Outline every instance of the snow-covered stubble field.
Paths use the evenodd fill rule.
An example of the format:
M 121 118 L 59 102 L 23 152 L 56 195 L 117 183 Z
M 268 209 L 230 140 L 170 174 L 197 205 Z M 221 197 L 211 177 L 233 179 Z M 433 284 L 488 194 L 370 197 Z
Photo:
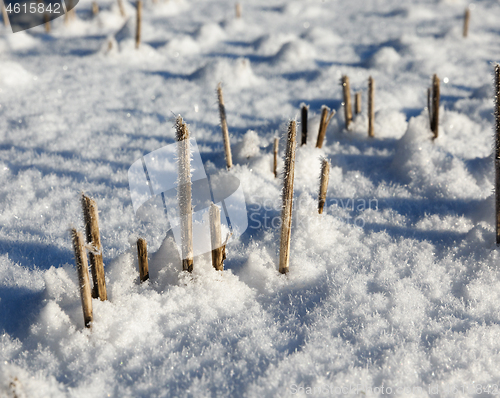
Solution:
M 469 38 L 462 38 L 462 20 L 466 1 L 336 0 L 250 0 L 242 2 L 243 18 L 235 19 L 234 2 L 220 0 L 145 2 L 141 50 L 134 50 L 135 11 L 132 3 L 125 4 L 130 23 L 117 35 L 124 22 L 115 3 L 101 1 L 99 17 L 92 19 L 90 1 L 82 0 L 77 7 L 77 19 L 66 26 L 60 17 L 47 36 L 41 27 L 14 34 L 2 26 L 0 44 L 0 397 L 203 397 L 318 396 L 415 397 L 488 396 L 500 393 L 500 259 L 494 241 L 493 163 L 492 158 L 493 95 L 492 82 L 493 62 L 499 61 L 500 4 L 493 0 L 479 0 L 472 5 Z M 214 90 L 222 80 L 235 166 L 230 172 L 243 183 L 249 219 L 248 231 L 228 246 L 224 273 L 212 269 L 209 256 L 196 257 L 193 275 L 184 274 L 171 236 L 161 221 L 142 225 L 134 216 L 127 178 L 128 168 L 141 156 L 174 142 L 174 117 L 181 113 L 198 143 L 207 172 L 217 174 L 226 168 Z M 79 195 L 83 191 L 98 200 L 109 301 L 93 300 L 94 320 L 92 331 L 84 328 L 69 228 L 83 229 Z M 288 121 L 299 116 L 301 102 L 310 105 L 308 145 L 297 149 L 290 271 L 286 276 L 278 273 L 279 225 L 281 178 L 275 179 L 272 170 L 273 139 L 285 132 Z M 363 92 L 363 114 L 356 116 L 350 132 L 345 131 L 340 77 L 348 74 L 352 90 Z M 426 92 L 434 72 L 441 78 L 440 136 L 432 143 L 428 122 Z M 150 282 L 139 285 L 135 238 L 146 237 L 150 252 Z M 325 214 L 316 214 L 321 156 L 332 162 Z M 367 78 L 376 79 L 376 138 L 367 138 Z M 315 148 L 321 105 L 336 109 L 322 149 Z

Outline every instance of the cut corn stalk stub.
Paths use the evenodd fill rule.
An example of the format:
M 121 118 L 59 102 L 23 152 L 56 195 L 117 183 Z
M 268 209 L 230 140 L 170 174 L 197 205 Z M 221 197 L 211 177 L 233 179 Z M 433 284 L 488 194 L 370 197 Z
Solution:
M 289 269 L 290 247 L 292 218 L 294 173 L 295 165 L 296 141 L 296 121 L 293 120 L 289 123 L 287 135 L 287 144 L 285 156 L 284 183 L 282 193 L 282 213 L 281 217 L 282 221 L 281 230 L 279 268 L 279 272 L 283 274 L 287 273 Z
M 496 63 L 495 68 L 495 109 L 494 113 L 495 117 L 495 166 L 495 201 L 496 223 L 496 242 L 498 246 L 500 243 L 500 65 Z
M 302 104 L 301 107 L 301 145 L 306 145 L 307 141 L 308 129 L 308 112 L 309 106 Z
M 92 297 L 89 277 L 87 257 L 84 239 L 82 233 L 73 228 L 71 230 L 72 240 L 79 281 L 81 301 L 83 312 L 85 327 L 90 328 L 93 320 Z
M 346 130 L 349 130 L 350 123 L 351 123 L 353 118 L 352 113 L 351 97 L 350 88 L 349 77 L 347 76 L 343 76 L 341 80 L 341 84 L 343 89 L 344 111 L 345 121 L 345 126 Z
M 223 271 L 224 266 L 223 262 L 226 257 L 225 252 L 225 244 L 222 244 L 221 231 L 221 223 L 220 210 L 218 206 L 212 203 L 209 210 L 210 224 L 211 245 L 212 253 L 212 264 L 215 269 L 219 271 Z
M 138 258 L 140 277 L 140 283 L 144 282 L 149 279 L 149 269 L 148 260 L 147 243 L 145 239 L 139 238 L 137 241 Z
M 322 148 L 322 147 L 328 126 L 331 120 L 334 116 L 336 112 L 332 109 L 330 113 L 327 113 L 331 110 L 327 106 L 323 105 L 319 129 L 316 146 L 318 148 Z
M 440 81 L 437 75 L 435 73 L 433 76 L 432 87 L 428 91 L 428 101 L 430 121 L 430 128 L 433 133 L 433 140 L 438 138 L 439 120 L 440 91 Z
M 94 298 L 100 298 L 101 301 L 107 300 L 107 294 L 103 261 L 102 247 L 100 237 L 98 211 L 97 205 L 94 200 L 82 193 L 81 199 L 82 203 L 86 235 L 87 243 L 91 245 L 95 250 L 89 252 L 89 258 L 91 267 L 93 283 L 92 296 Z
M 232 156 L 227 122 L 224 102 L 222 88 L 221 83 L 219 83 L 217 87 L 217 91 L 219 107 L 219 113 L 224 146 L 226 157 L 226 161 L 227 169 L 229 169 L 233 166 L 232 160 Z
M 193 268 L 193 235 L 192 212 L 191 181 L 191 161 L 190 148 L 189 131 L 181 116 L 178 116 L 175 124 L 176 131 L 178 163 L 178 189 L 177 198 L 180 212 L 181 240 L 182 266 L 184 271 L 192 272 Z
M 329 163 L 327 159 L 323 159 L 322 162 L 320 182 L 320 187 L 318 201 L 318 214 L 322 214 L 326 200 L 326 195 L 328 186 L 329 178 L 330 167 Z

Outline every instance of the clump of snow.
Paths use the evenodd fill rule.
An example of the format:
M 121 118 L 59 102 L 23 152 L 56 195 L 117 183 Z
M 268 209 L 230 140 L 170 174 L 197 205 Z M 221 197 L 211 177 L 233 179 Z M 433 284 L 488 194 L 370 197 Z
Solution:
M 370 67 L 390 72 L 394 71 L 393 70 L 401 60 L 401 57 L 397 51 L 392 47 L 384 47 L 379 50 L 370 58 L 369 65 Z
M 410 120 L 407 131 L 399 141 L 392 166 L 401 176 L 409 181 L 409 185 L 417 194 L 424 186 L 427 191 L 426 195 L 437 198 L 450 197 L 466 199 L 481 196 L 481 190 L 477 185 L 476 181 L 467 170 L 465 163 L 459 158 L 446 151 L 445 149 L 434 144 L 431 139 L 431 133 L 428 126 L 428 120 L 425 114 Z M 467 191 L 463 188 L 466 183 Z
M 259 154 L 260 148 L 260 139 L 257 133 L 253 130 L 249 130 L 243 136 L 242 140 L 233 147 L 234 155 L 238 161 L 243 162 L 246 160 Z
M 229 87 L 238 88 L 244 88 L 259 84 L 260 79 L 253 73 L 249 59 L 240 58 L 235 60 L 231 60 L 221 59 L 210 62 L 194 72 L 190 75 L 190 79 L 206 85 L 215 87 L 218 82 L 222 82 Z
M 218 24 L 215 23 L 203 24 L 196 32 L 195 35 L 197 41 L 203 46 L 211 45 L 220 41 L 224 39 L 226 35 L 224 31 Z
M 292 41 L 284 44 L 272 59 L 272 62 L 277 65 L 284 67 L 288 66 L 305 65 L 310 65 L 316 55 L 314 48 L 307 42 L 299 39 L 299 40 Z
M 12 87 L 25 85 L 29 83 L 34 81 L 34 76 L 23 68 L 20 64 L 10 61 L 0 61 L 0 70 L 2 71 L 0 75 L 0 87 Z
M 342 42 L 342 38 L 329 29 L 325 29 L 320 27 L 312 27 L 305 32 L 301 37 L 305 40 L 312 42 L 316 45 L 323 46 L 329 46 L 337 44 Z

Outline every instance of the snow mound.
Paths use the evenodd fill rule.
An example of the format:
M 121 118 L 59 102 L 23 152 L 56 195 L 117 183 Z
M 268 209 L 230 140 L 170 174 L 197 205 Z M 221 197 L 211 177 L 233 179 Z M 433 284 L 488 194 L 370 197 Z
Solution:
M 180 35 L 180 36 L 175 37 L 169 41 L 166 45 L 162 47 L 162 51 L 163 51 L 169 54 L 173 54 L 174 56 L 185 55 L 197 54 L 200 50 L 200 46 L 197 41 L 196 41 L 190 36 L 184 36 Z
M 446 151 L 431 140 L 432 134 L 429 128 L 427 115 L 423 114 L 418 117 L 410 119 L 407 131 L 398 143 L 393 162 L 391 168 L 404 180 L 408 182 L 408 186 L 417 194 L 425 192 L 426 196 L 430 198 L 451 198 L 470 199 L 484 196 L 476 181 L 468 171 L 463 160 Z
M 289 42 L 296 40 L 298 38 L 292 34 L 267 34 L 260 37 L 253 42 L 253 46 L 256 51 L 260 54 L 265 55 L 273 55 L 277 53 L 280 49 L 283 44 Z
M 9 34 L 5 37 L 7 45 L 12 51 L 31 49 L 41 42 L 35 38 L 24 31 L 20 31 L 15 34 Z
M 302 40 L 298 40 L 286 43 L 285 43 L 277 53 L 272 59 L 272 63 L 280 65 L 303 65 L 311 62 L 316 55 L 314 48 L 308 43 Z
M 400 62 L 401 58 L 400 54 L 392 47 L 383 47 L 374 54 L 369 60 L 368 65 L 373 68 L 381 70 L 393 70 L 396 65 Z
M 194 72 L 190 77 L 190 79 L 207 85 L 214 88 L 218 82 L 222 82 L 229 87 L 242 88 L 249 87 L 259 83 L 260 79 L 254 75 L 249 59 L 244 58 L 240 58 L 236 60 L 220 60 L 212 61 Z
M 3 86 L 11 87 L 15 86 L 24 85 L 34 80 L 34 77 L 28 72 L 20 65 L 14 62 L 10 61 L 0 61 L 0 69 L 2 72 L 0 75 L 0 87 Z
M 304 39 L 310 42 L 320 46 L 333 45 L 338 44 L 342 42 L 342 38 L 331 31 L 331 30 L 319 27 L 313 27 L 301 36 Z
M 215 23 L 203 24 L 196 32 L 195 35 L 196 40 L 202 45 L 211 45 L 216 43 L 222 40 L 226 37 L 226 32 L 217 24 Z
M 253 130 L 249 130 L 243 137 L 243 138 L 239 143 L 234 146 L 233 150 L 235 157 L 237 161 L 244 161 L 259 154 L 260 148 L 260 139 L 257 133 Z

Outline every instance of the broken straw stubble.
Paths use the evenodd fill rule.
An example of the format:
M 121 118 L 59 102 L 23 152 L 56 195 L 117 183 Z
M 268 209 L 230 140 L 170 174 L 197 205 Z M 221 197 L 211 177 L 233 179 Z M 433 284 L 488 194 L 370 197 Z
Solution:
M 275 138 L 274 141 L 274 154 L 273 165 L 274 175 L 276 179 L 278 176 L 277 168 L 278 166 L 278 156 L 279 142 L 279 138 Z
M 296 121 L 292 120 L 289 124 L 287 134 L 287 145 L 285 155 L 284 182 L 282 193 L 282 209 L 281 220 L 282 220 L 280 245 L 279 272 L 283 274 L 287 273 L 289 269 L 290 246 L 291 236 L 293 197 L 294 171 L 295 165 L 296 141 Z
M 469 29 L 470 15 L 470 8 L 468 7 L 466 7 L 464 15 L 463 33 L 463 37 L 466 38 L 467 38 Z
M 368 80 L 368 135 L 369 137 L 373 137 L 375 136 L 374 131 L 374 121 L 375 117 L 374 106 L 374 98 L 375 84 L 374 79 L 370 76 Z
M 326 202 L 326 195 L 328 186 L 329 178 L 330 167 L 329 163 L 327 159 L 323 159 L 322 164 L 321 170 L 320 185 L 318 200 L 318 214 L 322 214 L 324 206 Z
M 177 144 L 178 166 L 178 194 L 177 196 L 180 215 L 181 237 L 182 266 L 184 271 L 192 272 L 193 268 L 193 241 L 192 218 L 191 178 L 191 171 L 190 162 L 191 158 L 190 151 L 189 131 L 181 116 L 178 116 L 176 120 L 176 134 Z
M 351 96 L 350 92 L 350 88 L 349 77 L 345 75 L 342 78 L 341 82 L 343 90 L 344 109 L 345 121 L 345 126 L 346 130 L 349 130 L 350 123 L 351 123 L 353 118 L 352 113 Z
M 430 128 L 433 133 L 433 139 L 438 138 L 439 128 L 439 116 L 440 94 L 440 81 L 437 75 L 435 73 L 433 76 L 432 87 L 430 91 L 428 91 L 428 102 L 430 105 L 429 111 L 430 117 Z
M 137 241 L 138 259 L 140 278 L 140 283 L 144 282 L 149 279 L 149 270 L 148 259 L 147 244 L 146 239 L 140 238 Z
M 140 46 L 141 39 L 142 19 L 142 0 L 137 0 L 136 5 L 136 31 L 135 46 L 137 50 Z
M 211 243 L 212 255 L 212 264 L 215 269 L 222 272 L 224 267 L 223 263 L 225 258 L 225 245 L 222 244 L 221 231 L 221 223 L 220 210 L 218 206 L 212 203 L 209 210 L 210 226 Z
M 72 240 L 75 258 L 75 262 L 77 267 L 80 290 L 81 301 L 84 319 L 84 324 L 86 328 L 90 328 L 93 320 L 92 297 L 89 277 L 87 257 L 84 240 L 82 233 L 73 228 L 71 230 Z
M 362 103 L 361 96 L 361 92 L 357 92 L 355 95 L 355 111 L 356 115 L 360 114 L 362 109 Z
M 97 205 L 94 200 L 82 193 L 82 203 L 85 226 L 87 243 L 91 245 L 92 249 L 89 253 L 89 257 L 92 273 L 93 283 L 92 298 L 98 298 L 103 301 L 107 299 L 107 294 L 103 261 L 102 247 L 100 237 L 98 211 Z
M 318 148 L 322 148 L 322 147 L 328 126 L 331 120 L 335 114 L 335 110 L 332 110 L 329 115 L 328 113 L 331 109 L 324 105 L 322 107 L 322 111 L 317 140 L 316 147 Z
M 219 113 L 221 125 L 221 129 L 223 137 L 224 149 L 225 149 L 226 161 L 227 169 L 229 169 L 233 166 L 232 160 L 232 156 L 229 137 L 227 122 L 224 102 L 221 83 L 219 83 L 217 87 L 217 91 L 219 107 Z
M 495 200 L 496 234 L 496 244 L 499 245 L 500 243 L 500 64 L 495 64 L 495 109 L 494 113 L 495 117 L 495 164 L 494 163 L 495 171 Z
M 309 106 L 302 104 L 301 109 L 301 145 L 306 145 L 307 141 L 308 129 L 308 112 Z

